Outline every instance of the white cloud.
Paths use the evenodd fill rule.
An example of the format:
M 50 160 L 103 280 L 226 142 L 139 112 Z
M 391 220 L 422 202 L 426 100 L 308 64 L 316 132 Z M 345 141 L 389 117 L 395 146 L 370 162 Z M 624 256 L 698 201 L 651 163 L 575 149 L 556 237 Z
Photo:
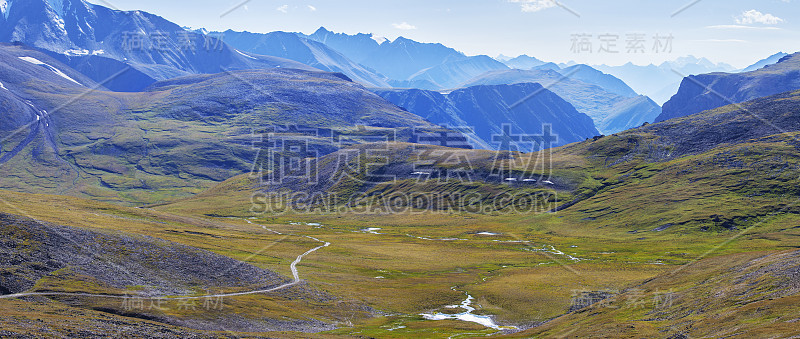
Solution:
M 778 24 L 784 22 L 784 20 L 771 14 L 762 13 L 756 10 L 750 10 L 742 13 L 742 15 L 736 18 L 736 23 L 745 25 L 748 24 L 758 24 L 773 25 Z
M 289 5 L 283 5 L 277 8 L 276 9 L 276 10 L 284 13 L 288 13 Z
M 557 2 L 554 0 L 508 0 L 509 2 L 514 3 L 521 3 L 521 10 L 524 12 L 536 12 L 547 9 L 552 8 L 557 6 Z
M 307 6 L 310 11 L 315 11 L 318 9 L 315 6 L 309 5 Z
M 404 30 L 413 30 L 417 29 L 417 27 L 406 22 L 403 22 L 398 24 L 396 23 L 392 24 L 393 27 L 397 29 Z
M 775 27 L 769 27 L 757 26 L 735 25 L 714 25 L 710 26 L 706 26 L 706 28 L 713 29 L 739 29 L 760 30 L 778 30 L 781 28 Z

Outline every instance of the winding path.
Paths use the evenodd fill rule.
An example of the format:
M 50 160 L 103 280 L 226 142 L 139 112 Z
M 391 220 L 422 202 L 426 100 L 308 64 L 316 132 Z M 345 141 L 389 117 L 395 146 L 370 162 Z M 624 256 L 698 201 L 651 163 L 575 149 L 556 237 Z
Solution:
M 29 127 L 30 131 L 25 139 L 0 158 L 0 166 L 12 159 L 26 147 L 31 144 L 40 130 L 43 123 L 41 119 L 43 115 L 32 103 L 19 97 L 15 93 L 11 92 L 11 94 L 27 104 L 36 117 L 36 121 L 33 121 L 22 127 L 18 132 L 22 130 L 22 128 Z
M 27 292 L 4 295 L 0 295 L 0 299 L 10 299 L 34 296 L 66 296 L 89 297 L 95 297 L 117 299 L 128 299 L 132 298 L 151 299 L 182 300 L 229 297 L 268 293 L 288 288 L 299 284 L 301 281 L 297 267 L 302 261 L 304 257 L 320 249 L 330 246 L 331 242 L 326 242 L 310 236 L 296 235 L 295 236 L 307 238 L 324 244 L 311 249 L 300 255 L 289 265 L 293 276 L 293 281 L 267 289 L 243 292 L 219 294 L 213 294 L 198 296 L 170 297 L 141 297 L 126 295 L 95 294 L 75 292 Z M 248 220 L 244 219 L 247 223 L 260 226 L 264 229 L 275 234 L 284 235 L 282 233 L 269 229 L 262 225 L 254 224 Z

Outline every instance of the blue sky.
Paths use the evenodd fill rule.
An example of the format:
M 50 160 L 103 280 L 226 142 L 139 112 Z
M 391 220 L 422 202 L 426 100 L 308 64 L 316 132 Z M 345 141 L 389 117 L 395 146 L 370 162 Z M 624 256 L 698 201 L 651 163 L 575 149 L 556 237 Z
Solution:
M 693 55 L 742 67 L 779 51 L 790 52 L 800 51 L 800 0 L 541 0 L 312 0 L 295 1 L 279 0 L 88 0 L 95 3 L 124 10 L 139 9 L 160 15 L 181 25 L 212 30 L 245 30 L 253 32 L 290 31 L 310 33 L 323 26 L 335 32 L 356 33 L 372 33 L 392 39 L 401 36 L 424 42 L 440 42 L 470 55 L 485 54 L 492 56 L 528 54 L 547 61 L 562 62 L 573 60 L 581 63 L 618 65 L 628 62 L 639 64 L 659 63 L 687 55 Z M 653 49 L 657 40 L 665 45 L 670 39 L 655 39 L 655 35 L 672 38 L 671 52 L 661 48 L 657 54 Z M 593 53 L 574 51 L 579 46 L 590 47 Z M 228 15 L 220 16 L 234 8 Z

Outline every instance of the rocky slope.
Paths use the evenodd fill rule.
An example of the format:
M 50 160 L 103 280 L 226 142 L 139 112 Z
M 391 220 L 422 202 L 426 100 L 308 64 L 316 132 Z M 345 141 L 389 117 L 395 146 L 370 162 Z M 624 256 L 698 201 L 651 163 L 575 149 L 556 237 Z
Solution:
M 311 287 L 306 282 L 295 281 L 249 263 L 193 247 L 140 234 L 149 232 L 128 233 L 118 230 L 118 225 L 96 225 L 104 229 L 69 227 L 0 212 L 0 293 L 0 309 L 14 313 L 37 314 L 38 324 L 2 319 L 4 335 L 44 331 L 53 336 L 76 329 L 85 337 L 95 337 L 92 329 L 110 327 L 102 320 L 111 321 L 118 316 L 124 316 L 128 321 L 116 321 L 116 325 L 127 324 L 125 328 L 116 326 L 111 333 L 137 328 L 146 331 L 160 330 L 166 333 L 200 334 L 190 329 L 213 331 L 265 332 L 285 330 L 316 332 L 336 328 L 328 317 L 322 317 L 305 303 L 322 304 L 335 301 L 329 296 Z M 200 246 L 209 242 L 231 240 L 215 233 L 220 229 L 197 228 L 187 231 L 171 230 L 180 227 L 172 221 L 144 221 L 160 230 L 160 236 L 175 234 L 177 239 L 196 245 L 190 238 L 205 239 Z M 60 317 L 67 308 L 74 314 L 85 314 L 87 318 L 72 319 L 70 326 L 51 323 L 52 327 L 43 330 L 41 325 Z M 132 218 L 112 216 L 112 220 L 132 222 L 143 221 L 129 214 Z M 277 303 L 295 306 L 288 312 L 271 307 Z M 71 223 L 76 222 L 68 217 L 59 219 Z M 11 295 L 21 292 L 25 295 Z M 249 293 L 243 296 L 235 293 Z
M 0 319 L 0 336 L 11 338 L 36 338 L 45 335 L 50 338 L 69 339 L 75 337 L 97 339 L 112 337 L 121 337 L 142 339 L 149 338 L 182 338 L 203 339 L 226 338 L 270 338 L 266 335 L 246 334 L 240 333 L 223 335 L 218 333 L 206 333 L 202 331 L 119 315 L 103 312 L 76 308 L 65 305 L 48 303 L 35 303 L 20 301 L 7 301 L 0 304 L 0 312 L 7 316 Z
M 0 244 L 0 293 L 7 294 L 28 292 L 43 278 L 70 280 L 86 280 L 110 290 L 124 290 L 130 286 L 140 286 L 141 290 L 136 292 L 144 296 L 185 295 L 208 289 L 225 289 L 254 290 L 265 289 L 286 283 L 290 280 L 270 271 L 205 251 L 153 238 L 120 234 L 106 234 L 46 223 L 28 218 L 0 213 L 0 230 L 3 240 Z

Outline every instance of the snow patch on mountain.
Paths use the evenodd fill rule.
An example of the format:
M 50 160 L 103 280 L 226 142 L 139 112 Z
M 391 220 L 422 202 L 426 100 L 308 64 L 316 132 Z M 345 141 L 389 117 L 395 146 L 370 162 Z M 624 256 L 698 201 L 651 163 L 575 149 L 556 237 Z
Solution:
M 81 84 L 64 73 L 60 70 L 54 67 L 35 58 L 31 57 L 19 57 L 19 59 L 28 62 L 32 64 L 39 65 L 49 69 L 50 70 L 61 77 L 68 80 L 73 82 L 79 85 L 81 85 Z
M 84 49 L 71 49 L 63 52 L 64 55 L 71 56 L 88 56 L 90 55 L 95 56 L 104 54 L 106 52 L 103 50 L 99 50 L 91 51 Z
M 48 5 L 57 13 L 59 17 L 63 18 L 64 16 L 64 0 L 47 0 Z
M 237 53 L 247 58 L 255 60 L 259 60 L 258 59 L 242 52 L 238 50 L 236 50 Z
M 71 50 L 66 50 L 63 54 L 67 55 L 68 56 L 85 56 L 89 55 L 89 51 L 85 49 L 69 49 Z
M 58 16 L 54 16 L 53 20 L 62 33 L 66 35 L 67 33 L 65 22 L 62 17 Z
M 13 2 L 12 0 L 0 0 L 0 11 L 6 20 L 8 18 L 11 6 Z
M 387 38 L 373 35 L 371 35 L 371 38 L 379 44 L 381 44 L 389 40 Z

